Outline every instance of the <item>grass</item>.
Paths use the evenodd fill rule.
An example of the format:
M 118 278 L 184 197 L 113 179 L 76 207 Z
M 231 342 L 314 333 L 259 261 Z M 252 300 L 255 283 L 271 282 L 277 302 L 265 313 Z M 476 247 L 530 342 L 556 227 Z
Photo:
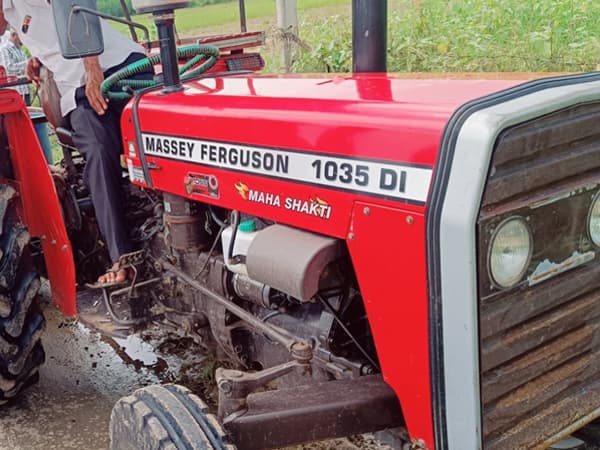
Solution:
M 595 0 L 553 0 L 533 1 L 511 0 L 403 0 L 390 8 L 388 34 L 388 66 L 390 71 L 410 72 L 511 71 L 584 71 L 595 70 L 600 58 L 600 3 Z M 309 50 L 302 51 L 294 67 L 295 71 L 348 72 L 351 68 L 351 28 L 349 15 L 336 15 L 323 20 L 307 20 L 301 25 L 302 37 Z
M 474 71 L 570 71 L 589 70 L 595 68 L 600 50 L 599 31 L 600 4 L 594 0 L 550 0 L 526 2 L 514 0 L 474 0 L 443 2 L 439 0 L 427 0 L 419 7 L 412 9 L 410 17 L 394 17 L 389 26 L 398 30 L 390 42 L 390 51 L 393 63 L 401 70 L 430 69 L 435 68 L 439 71 L 467 70 Z M 409 25 L 408 20 L 416 20 L 417 27 Z M 449 7 L 442 8 L 443 3 Z
M 177 31 L 183 35 L 208 29 L 227 24 L 239 24 L 238 2 L 229 2 L 175 11 Z M 245 3 L 247 20 L 275 17 L 276 13 L 275 0 L 250 0 Z M 298 0 L 298 11 L 301 12 L 316 8 L 348 5 L 351 0 Z M 135 15 L 131 19 L 148 27 L 155 39 L 155 28 L 150 15 Z M 113 24 L 116 28 L 126 32 L 127 27 L 118 24 Z

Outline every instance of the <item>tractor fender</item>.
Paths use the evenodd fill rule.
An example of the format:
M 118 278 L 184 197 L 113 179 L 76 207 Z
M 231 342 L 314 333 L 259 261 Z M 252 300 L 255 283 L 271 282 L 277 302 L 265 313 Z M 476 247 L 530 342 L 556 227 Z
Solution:
M 364 300 L 384 379 L 397 395 L 409 435 L 419 448 L 434 448 L 434 442 L 430 390 L 429 342 L 425 248 L 425 215 L 420 212 L 402 208 L 392 208 L 365 202 L 355 202 L 346 241 Z
M 32 235 L 40 238 L 46 264 L 48 276 L 51 286 L 53 300 L 60 311 L 69 316 L 76 316 L 75 268 L 72 247 L 65 226 L 58 197 L 52 177 L 27 109 L 16 91 L 3 90 L 0 96 L 0 112 L 5 113 L 5 124 L 10 147 L 10 154 L 24 222 L 28 227 Z

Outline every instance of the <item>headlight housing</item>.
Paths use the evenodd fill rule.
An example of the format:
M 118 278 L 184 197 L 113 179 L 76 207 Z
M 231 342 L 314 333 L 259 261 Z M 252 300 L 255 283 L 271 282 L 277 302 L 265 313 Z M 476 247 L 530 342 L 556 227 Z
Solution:
M 499 224 L 495 231 L 490 244 L 489 257 L 488 264 L 490 275 L 495 284 L 502 288 L 508 288 L 517 284 L 523 276 L 528 266 L 531 259 L 533 247 L 533 241 L 530 229 L 526 221 L 520 217 L 512 217 L 505 220 Z
M 600 247 L 600 191 L 595 196 L 591 206 L 588 221 L 588 230 L 589 236 L 591 240 L 596 246 Z

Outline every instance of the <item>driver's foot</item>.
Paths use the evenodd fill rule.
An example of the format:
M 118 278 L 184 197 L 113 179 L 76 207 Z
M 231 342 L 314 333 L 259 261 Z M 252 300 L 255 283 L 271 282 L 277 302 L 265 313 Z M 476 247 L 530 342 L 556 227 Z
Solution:
M 129 270 L 125 268 L 119 269 L 119 263 L 117 262 L 103 275 L 98 278 L 97 282 L 101 284 L 114 283 L 121 283 L 127 281 L 129 277 Z

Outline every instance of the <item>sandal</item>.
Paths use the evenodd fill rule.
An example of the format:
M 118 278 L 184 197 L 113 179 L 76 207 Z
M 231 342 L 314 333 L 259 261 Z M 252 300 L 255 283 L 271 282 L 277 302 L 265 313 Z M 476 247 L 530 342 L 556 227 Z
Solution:
M 102 289 L 119 286 L 123 286 L 128 285 L 133 278 L 133 273 L 132 269 L 128 267 L 122 268 L 119 267 L 115 269 L 108 269 L 105 273 L 105 275 L 109 273 L 117 273 L 123 270 L 126 272 L 124 280 L 120 281 L 102 282 L 98 281 L 95 283 L 85 283 L 86 287 L 92 289 Z

